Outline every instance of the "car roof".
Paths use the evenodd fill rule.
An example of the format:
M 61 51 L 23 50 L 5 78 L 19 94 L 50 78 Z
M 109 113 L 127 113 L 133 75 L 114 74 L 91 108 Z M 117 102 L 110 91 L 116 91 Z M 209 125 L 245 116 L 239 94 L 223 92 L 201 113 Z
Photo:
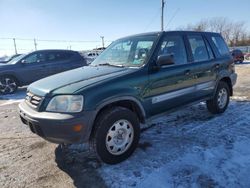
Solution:
M 43 50 L 39 50 L 31 52 L 31 53 L 38 52 L 77 52 L 72 50 L 56 49 L 45 49 Z
M 202 34 L 200 33 L 204 34 L 215 35 L 219 35 L 221 34 L 214 32 L 200 31 L 196 31 L 180 30 L 177 30 L 173 31 L 159 31 L 151 32 L 143 33 L 132 35 L 127 36 L 120 39 L 126 38 L 133 37 L 150 36 L 148 35 L 159 35 L 157 36 L 164 34 L 169 34 L 167 33 L 172 34 Z

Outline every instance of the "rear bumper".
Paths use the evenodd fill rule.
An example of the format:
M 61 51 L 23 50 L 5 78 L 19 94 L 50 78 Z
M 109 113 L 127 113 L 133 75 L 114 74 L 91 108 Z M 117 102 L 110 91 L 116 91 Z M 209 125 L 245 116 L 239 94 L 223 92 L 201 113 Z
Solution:
M 92 126 L 94 119 L 95 113 L 91 111 L 85 111 L 81 113 L 73 114 L 52 113 L 50 112 L 38 112 L 34 110 L 30 107 L 24 102 L 19 104 L 19 113 L 21 120 L 24 124 L 28 125 L 32 132 L 49 141 L 55 143 L 79 143 L 88 141 L 91 132 Z M 81 129 L 76 131 L 74 127 L 81 125 Z

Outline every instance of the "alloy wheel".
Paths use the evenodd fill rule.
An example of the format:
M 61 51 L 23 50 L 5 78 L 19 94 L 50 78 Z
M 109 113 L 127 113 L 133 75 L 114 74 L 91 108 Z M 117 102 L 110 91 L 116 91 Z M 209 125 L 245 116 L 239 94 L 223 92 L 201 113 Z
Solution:
M 7 77 L 0 79 L 0 93 L 6 94 L 11 93 L 12 93 L 16 90 L 17 86 L 16 81 L 12 78 Z

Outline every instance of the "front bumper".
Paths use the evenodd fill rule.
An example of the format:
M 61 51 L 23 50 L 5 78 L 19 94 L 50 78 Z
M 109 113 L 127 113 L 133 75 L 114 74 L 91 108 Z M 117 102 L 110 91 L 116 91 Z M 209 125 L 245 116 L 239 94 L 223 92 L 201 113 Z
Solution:
M 19 114 L 21 119 L 23 123 L 29 126 L 30 130 L 34 133 L 51 142 L 56 143 L 63 143 L 67 144 L 72 143 L 79 143 L 88 141 L 91 132 L 94 119 L 95 115 L 95 111 L 85 111 L 81 113 L 73 114 L 56 113 L 46 112 L 38 112 L 32 109 L 26 102 L 19 103 Z M 77 124 L 82 126 L 81 130 L 75 131 L 74 128 Z

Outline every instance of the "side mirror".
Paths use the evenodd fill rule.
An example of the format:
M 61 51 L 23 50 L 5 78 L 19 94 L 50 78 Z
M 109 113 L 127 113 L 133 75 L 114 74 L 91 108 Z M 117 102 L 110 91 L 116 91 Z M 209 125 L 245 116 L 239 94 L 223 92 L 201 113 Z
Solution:
M 20 61 L 22 62 L 20 63 L 25 64 L 26 62 L 26 60 L 24 59 Z
M 170 65 L 174 64 L 174 61 L 172 53 L 171 55 L 162 55 L 158 56 L 157 61 L 157 65 L 162 66 L 166 65 Z

